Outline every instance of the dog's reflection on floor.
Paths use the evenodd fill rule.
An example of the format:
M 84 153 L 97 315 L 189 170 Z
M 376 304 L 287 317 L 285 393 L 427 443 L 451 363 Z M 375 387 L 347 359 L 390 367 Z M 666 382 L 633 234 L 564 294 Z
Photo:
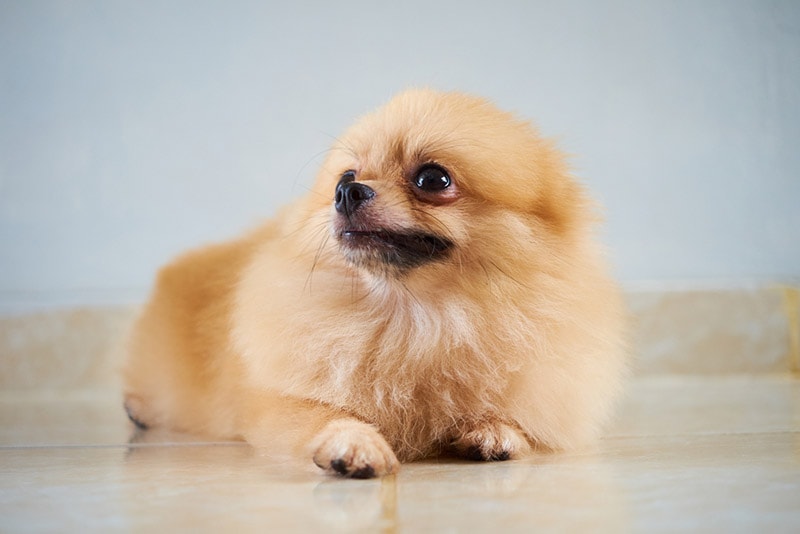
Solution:
M 371 480 L 353 480 L 322 474 L 309 462 L 305 465 L 290 457 L 281 457 L 258 450 L 242 442 L 203 443 L 195 436 L 170 432 L 137 429 L 132 433 L 125 459 L 126 470 L 138 494 L 133 497 L 167 510 L 178 526 L 215 526 L 221 512 L 233 523 L 269 525 L 273 528 L 330 528 L 335 530 L 386 529 L 422 526 L 435 530 L 447 529 L 457 525 L 478 529 L 500 527 L 504 517 L 518 525 L 545 526 L 552 523 L 563 525 L 565 507 L 573 511 L 570 515 L 574 528 L 593 528 L 593 514 L 581 514 L 581 509 L 603 510 L 603 529 L 623 530 L 629 525 L 624 496 L 616 484 L 613 470 L 595 454 L 571 455 L 553 454 L 527 460 L 489 463 L 447 459 L 431 460 L 404 465 L 399 474 Z

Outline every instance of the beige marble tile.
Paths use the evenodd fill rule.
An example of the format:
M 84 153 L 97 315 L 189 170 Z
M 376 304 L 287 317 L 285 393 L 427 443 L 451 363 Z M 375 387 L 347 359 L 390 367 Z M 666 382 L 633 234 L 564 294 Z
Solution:
M 132 307 L 100 307 L 74 310 L 58 310 L 15 317 L 0 317 L 0 392 L 35 390 L 41 392 L 91 388 L 107 388 L 117 386 L 120 382 L 118 369 L 121 361 L 125 337 L 135 312 Z
M 295 462 L 262 455 L 243 443 L 203 444 L 192 437 L 148 432 L 133 436 L 115 396 L 91 395 L 69 399 L 34 397 L 0 401 L 0 531 L 146 531 L 157 530 L 316 531 L 483 532 L 539 530 L 609 532 L 644 531 L 797 531 L 800 527 L 800 381 L 787 376 L 754 377 L 670 377 L 635 381 L 615 426 L 595 449 L 566 454 L 541 455 L 521 461 L 486 464 L 445 460 L 406 464 L 398 475 L 381 480 L 353 481 L 322 475 L 310 461 Z
M 785 303 L 787 288 L 776 287 L 709 291 L 690 290 L 684 291 L 629 291 L 626 296 L 633 322 L 633 333 L 635 352 L 637 356 L 636 369 L 639 374 L 668 373 L 690 373 L 717 374 L 721 373 L 788 372 L 792 365 L 790 326 Z
M 131 432 L 129 425 L 124 416 L 120 401 L 112 395 L 99 395 L 95 394 L 77 395 L 73 394 L 69 396 L 20 398 L 0 398 L 0 446 L 15 447 L 53 445 L 117 445 L 126 443 Z
M 788 432 L 800 430 L 800 380 L 788 374 L 784 375 L 683 376 L 645 376 L 632 381 L 615 419 L 607 432 L 608 436 L 644 436 L 768 432 Z
M 787 432 L 800 430 L 800 381 L 788 375 L 757 375 L 712 377 L 660 376 L 641 377 L 632 381 L 613 421 L 606 433 L 608 437 L 761 432 Z M 87 445 L 123 445 L 133 439 L 142 444 L 203 442 L 201 438 L 156 430 L 134 435 L 134 429 L 125 416 L 118 391 L 103 391 L 54 395 L 0 396 L 0 447 L 6 446 Z
M 800 436 L 796 433 L 728 434 L 710 436 L 621 438 L 606 441 L 595 454 L 556 455 L 506 463 L 429 462 L 406 465 L 397 476 L 365 481 L 341 480 L 296 466 L 273 462 L 245 446 L 45 449 L 0 450 L 0 531 L 264 531 L 528 532 L 537 530 L 568 532 L 693 531 L 790 532 L 800 528 L 798 493 L 800 486 Z
M 156 429 L 145 432 L 137 432 L 125 415 L 120 396 L 115 392 L 93 393 L 82 394 L 74 393 L 57 396 L 37 396 L 6 398 L 0 397 L 0 447 L 36 447 L 57 446 L 61 447 L 82 446 L 118 446 L 130 443 L 149 444 L 178 444 L 205 443 L 209 441 L 195 436 Z

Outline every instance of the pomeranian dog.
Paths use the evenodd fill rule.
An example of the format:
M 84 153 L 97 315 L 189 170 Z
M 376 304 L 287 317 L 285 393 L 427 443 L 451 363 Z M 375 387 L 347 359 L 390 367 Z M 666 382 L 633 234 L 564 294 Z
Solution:
M 608 417 L 626 371 L 622 301 L 594 238 L 595 209 L 580 186 L 571 177 L 561 153 L 530 126 L 481 99 L 456 93 L 411 89 L 361 120 L 333 145 L 309 193 L 281 211 L 275 220 L 239 239 L 190 252 L 160 271 L 153 295 L 135 325 L 124 373 L 126 411 L 139 428 L 158 426 L 220 438 L 243 439 L 254 446 L 307 457 L 324 470 L 356 479 L 396 473 L 401 462 L 447 453 L 475 460 L 508 460 L 534 452 L 575 448 L 592 440 Z

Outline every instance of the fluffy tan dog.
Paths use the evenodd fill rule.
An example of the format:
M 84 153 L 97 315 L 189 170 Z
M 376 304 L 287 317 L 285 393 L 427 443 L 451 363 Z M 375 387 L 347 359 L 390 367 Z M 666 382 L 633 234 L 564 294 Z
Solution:
M 400 462 L 448 452 L 475 460 L 506 460 L 539 450 L 574 448 L 593 438 L 607 418 L 625 372 L 620 295 L 593 240 L 594 213 L 590 202 L 568 172 L 562 155 L 528 126 L 480 99 L 458 94 L 416 90 L 405 92 L 359 122 L 335 143 L 311 191 L 260 229 L 237 240 L 191 252 L 160 271 L 154 293 L 135 327 L 126 368 L 126 407 L 132 420 L 141 427 L 160 426 L 223 438 L 245 439 L 255 446 L 309 456 L 320 468 L 351 477 L 381 476 L 397 471 Z

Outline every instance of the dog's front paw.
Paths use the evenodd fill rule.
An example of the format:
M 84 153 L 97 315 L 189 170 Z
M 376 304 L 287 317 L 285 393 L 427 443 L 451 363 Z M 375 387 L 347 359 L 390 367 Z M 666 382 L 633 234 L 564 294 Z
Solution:
M 353 478 L 370 478 L 383 476 L 396 472 L 400 464 L 388 443 L 375 428 L 365 423 L 353 420 L 337 420 L 328 424 L 312 442 L 313 460 L 318 467 L 330 472 Z
M 503 461 L 520 457 L 530 452 L 531 448 L 528 442 L 520 432 L 508 425 L 501 423 L 487 423 L 476 424 L 468 428 L 452 442 L 452 446 L 458 455 L 469 460 L 480 461 Z

